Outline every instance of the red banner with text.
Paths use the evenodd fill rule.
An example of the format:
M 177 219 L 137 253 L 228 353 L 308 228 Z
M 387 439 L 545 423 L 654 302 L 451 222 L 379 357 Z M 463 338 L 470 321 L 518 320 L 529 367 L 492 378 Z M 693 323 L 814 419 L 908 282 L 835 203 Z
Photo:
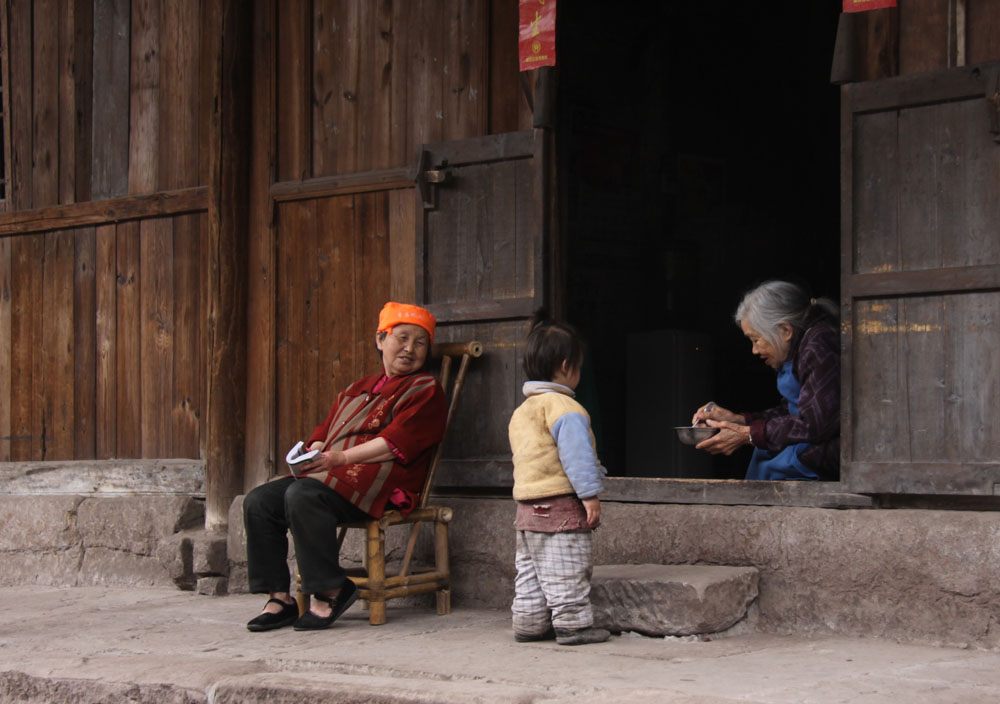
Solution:
M 521 71 L 534 69 L 544 66 L 554 66 L 556 62 L 556 0 L 519 0 L 519 54 Z
M 856 12 L 897 6 L 897 0 L 843 0 L 843 12 Z

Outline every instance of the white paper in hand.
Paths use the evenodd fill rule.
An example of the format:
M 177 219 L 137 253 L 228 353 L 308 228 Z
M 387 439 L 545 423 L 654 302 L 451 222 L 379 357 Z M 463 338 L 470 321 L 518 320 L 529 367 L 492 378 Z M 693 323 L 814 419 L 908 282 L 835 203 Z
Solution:
M 296 471 L 296 468 L 306 465 L 315 460 L 320 454 L 320 450 L 310 450 L 302 453 L 304 443 L 300 441 L 286 454 L 286 461 L 293 476 L 299 476 Z

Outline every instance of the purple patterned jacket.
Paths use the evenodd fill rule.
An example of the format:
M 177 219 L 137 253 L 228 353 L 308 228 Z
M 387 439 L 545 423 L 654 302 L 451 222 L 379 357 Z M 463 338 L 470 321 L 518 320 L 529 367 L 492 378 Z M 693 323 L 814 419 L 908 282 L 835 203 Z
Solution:
M 836 481 L 839 477 L 840 451 L 840 344 L 839 331 L 830 320 L 817 313 L 806 318 L 806 331 L 792 340 L 790 352 L 793 363 L 793 373 L 801 386 L 798 415 L 789 414 L 787 403 L 783 398 L 780 406 L 757 412 L 746 412 L 742 414 L 749 425 L 751 438 L 755 446 L 771 451 L 778 451 L 791 444 L 808 443 L 799 456 L 805 465 L 815 470 L 822 480 Z

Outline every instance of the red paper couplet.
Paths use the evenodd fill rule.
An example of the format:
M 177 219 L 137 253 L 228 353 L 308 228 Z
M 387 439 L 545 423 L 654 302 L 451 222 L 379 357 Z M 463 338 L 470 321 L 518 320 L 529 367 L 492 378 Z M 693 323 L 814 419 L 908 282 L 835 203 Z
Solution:
M 554 66 L 556 62 L 556 0 L 519 0 L 519 54 L 521 71 L 534 69 L 544 66 Z
M 843 0 L 843 12 L 856 12 L 897 6 L 897 0 Z

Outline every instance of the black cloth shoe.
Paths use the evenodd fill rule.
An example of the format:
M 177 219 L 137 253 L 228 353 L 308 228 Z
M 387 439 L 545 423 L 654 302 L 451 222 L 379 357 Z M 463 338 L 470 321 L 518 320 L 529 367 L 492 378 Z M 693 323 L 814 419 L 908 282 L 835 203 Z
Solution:
M 288 604 L 278 599 L 272 598 L 267 603 L 276 603 L 282 606 L 282 610 L 277 613 L 262 613 L 247 623 L 248 630 L 254 632 L 267 631 L 276 629 L 291 625 L 295 622 L 298 617 L 298 607 L 296 602 Z
M 556 638 L 555 630 L 550 626 L 547 631 L 540 634 L 523 634 L 515 632 L 514 636 L 515 642 L 531 642 L 553 640 Z
M 604 629 L 588 627 L 581 629 L 567 629 L 555 628 L 555 635 L 557 643 L 561 645 L 578 645 L 605 642 L 610 638 L 610 632 Z
M 330 604 L 332 611 L 328 617 L 321 617 L 308 611 L 293 624 L 294 630 L 319 630 L 329 628 L 357 599 L 359 595 L 358 589 L 354 583 L 348 579 L 344 583 L 336 597 L 330 598 L 315 594 L 314 598 Z

